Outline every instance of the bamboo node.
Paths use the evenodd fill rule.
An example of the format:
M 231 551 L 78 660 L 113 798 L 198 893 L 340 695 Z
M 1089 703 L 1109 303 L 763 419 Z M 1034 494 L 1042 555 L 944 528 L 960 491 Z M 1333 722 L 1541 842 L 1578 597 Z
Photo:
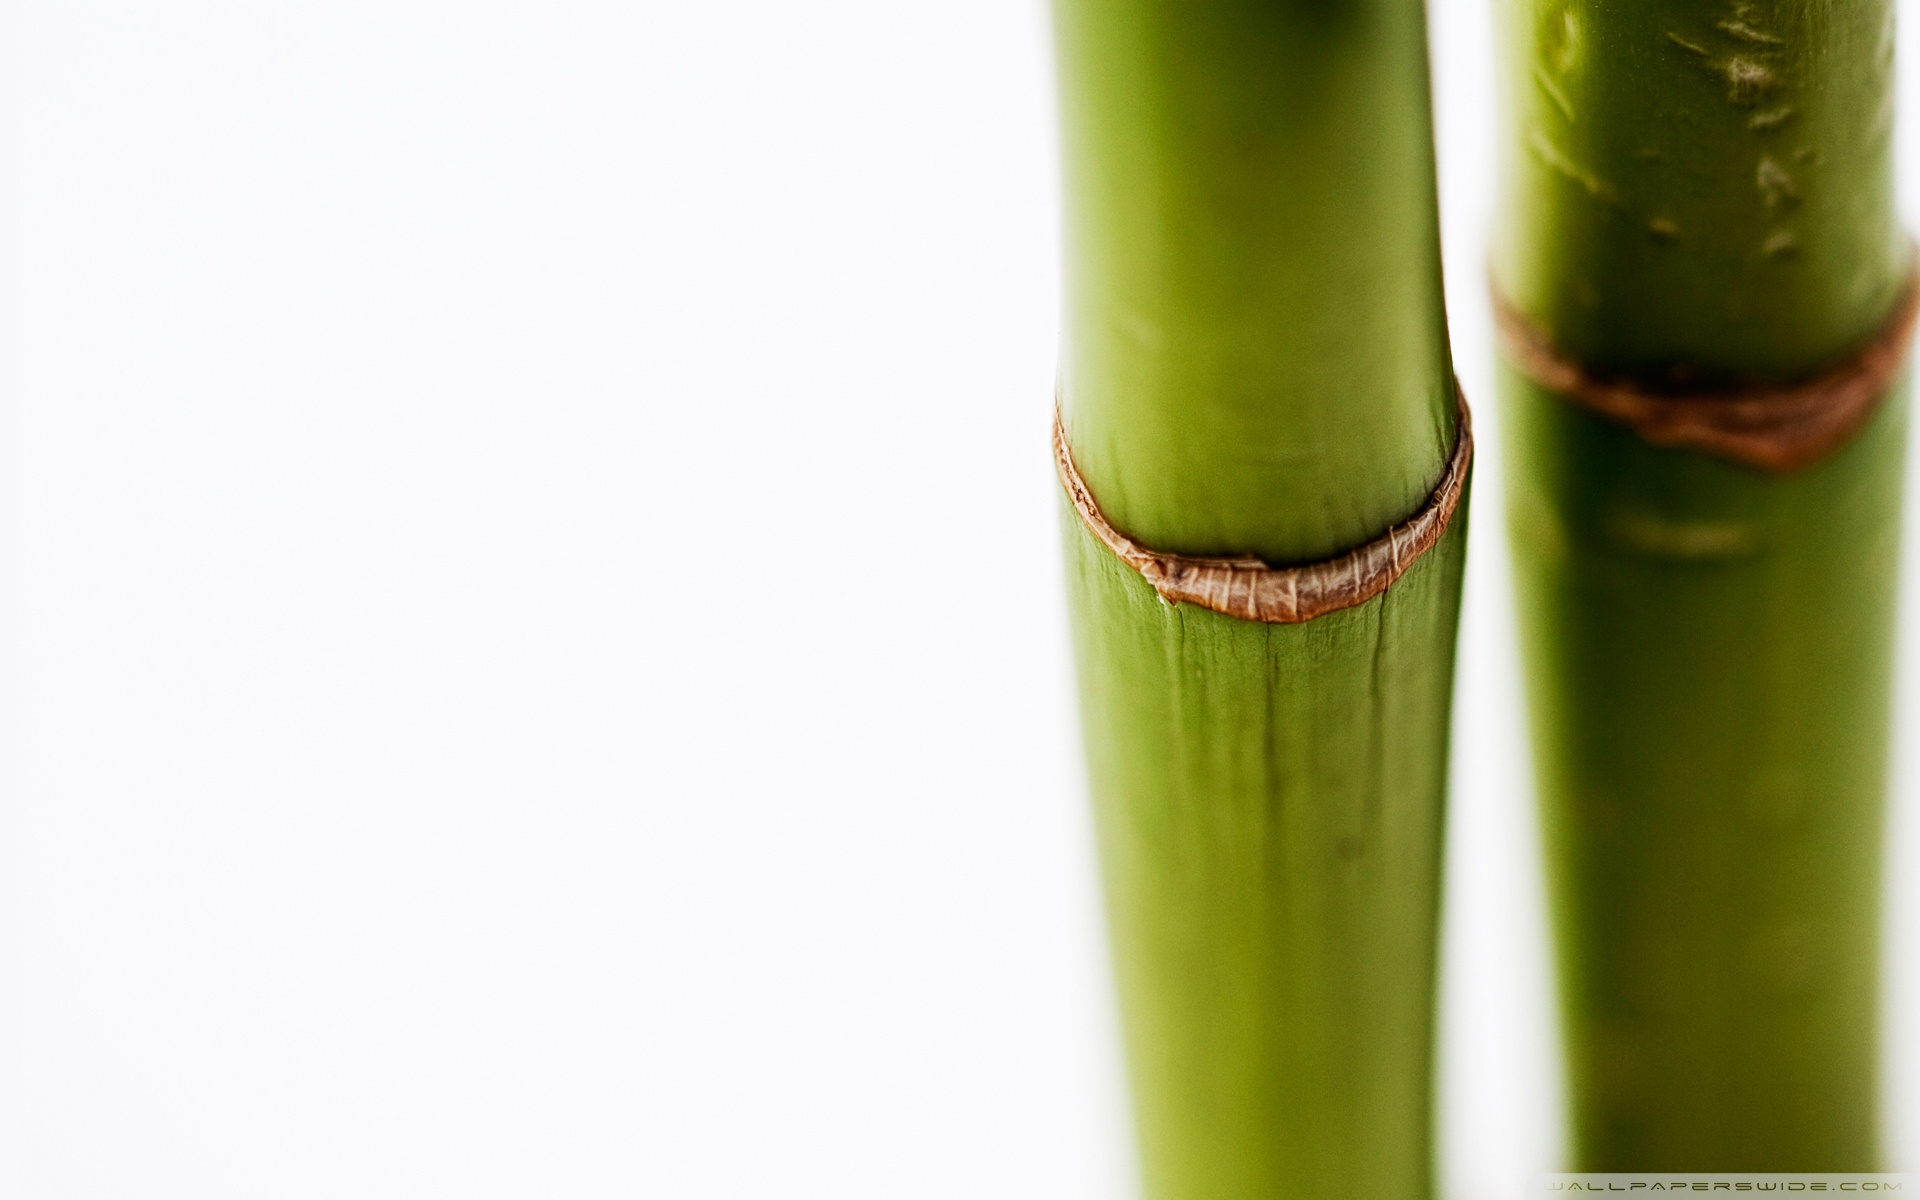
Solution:
M 1296 624 L 1363 603 L 1383 593 L 1444 535 L 1464 492 L 1473 452 L 1469 410 L 1455 381 L 1458 429 L 1453 449 L 1437 484 L 1419 510 L 1372 541 L 1330 559 L 1298 565 L 1274 566 L 1254 556 L 1202 557 L 1152 550 L 1132 540 L 1109 522 L 1073 462 L 1057 405 L 1052 430 L 1055 466 L 1066 495 L 1084 525 L 1102 544 L 1146 579 L 1163 601 L 1172 604 L 1189 603 L 1230 617 L 1272 624 Z
M 1775 474 L 1789 474 L 1818 463 L 1852 439 L 1868 422 L 1904 365 L 1920 310 L 1920 284 L 1912 271 L 1893 312 L 1872 339 L 1844 359 L 1813 376 L 1794 381 L 1739 383 L 1706 388 L 1688 388 L 1678 382 L 1664 386 L 1624 376 L 1602 374 L 1560 354 L 1547 334 L 1511 304 L 1496 286 L 1491 289 L 1499 344 L 1508 363 L 1531 381 L 1572 403 L 1626 427 L 1651 445 L 1692 450 Z

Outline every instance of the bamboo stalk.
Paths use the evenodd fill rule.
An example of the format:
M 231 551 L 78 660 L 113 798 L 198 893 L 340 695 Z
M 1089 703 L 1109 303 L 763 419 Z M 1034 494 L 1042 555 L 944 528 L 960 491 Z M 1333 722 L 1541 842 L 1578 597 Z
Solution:
M 1906 425 L 1904 387 L 1896 386 L 1859 433 L 1813 464 L 1777 474 L 1684 448 L 1662 448 L 1509 369 L 1502 380 L 1509 435 L 1509 506 L 1555 922 L 1577 1168 L 1624 1170 L 1872 1170 L 1876 1165 L 1878 896 L 1898 519 Z M 1659 389 L 1806 379 L 1871 341 L 1898 304 L 1909 261 L 1891 203 L 1892 7 L 1889 1 L 1504 0 L 1507 129 L 1503 221 L 1495 252 L 1496 289 L 1569 361 Z
M 1147 1194 L 1155 1200 L 1426 1196 L 1438 873 L 1453 649 L 1465 523 L 1462 515 L 1383 596 L 1297 624 L 1267 624 L 1166 602 L 1068 507 L 1065 537 L 1086 746 Z M 1302 564 L 1366 544 L 1422 507 L 1441 479 L 1459 433 L 1441 298 L 1424 27 L 1419 0 L 1056 0 L 1066 194 L 1066 305 L 1060 404 L 1066 439 L 1087 487 L 1120 534 L 1156 551 Z

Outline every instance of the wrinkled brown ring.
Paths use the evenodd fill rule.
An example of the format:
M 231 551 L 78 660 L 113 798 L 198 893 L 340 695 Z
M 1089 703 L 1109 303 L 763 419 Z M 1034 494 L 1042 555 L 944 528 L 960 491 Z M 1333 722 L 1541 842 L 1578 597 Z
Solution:
M 1404 523 L 1389 527 L 1381 537 L 1334 558 L 1296 566 L 1276 567 L 1256 557 L 1199 557 L 1155 551 L 1139 545 L 1109 523 L 1073 463 L 1057 407 L 1052 438 L 1057 473 L 1076 512 L 1091 533 L 1118 557 L 1138 571 L 1166 602 L 1193 604 L 1231 617 L 1273 624 L 1296 624 L 1363 603 L 1386 591 L 1418 558 L 1440 540 L 1454 514 L 1464 490 L 1473 451 L 1468 407 L 1455 382 L 1459 422 L 1455 445 L 1441 477 L 1425 504 Z
M 1644 441 L 1657 446 L 1695 450 L 1772 473 L 1787 474 L 1815 464 L 1847 442 L 1866 425 L 1904 363 L 1920 309 L 1920 290 L 1911 271 L 1898 303 L 1874 338 L 1846 359 L 1810 378 L 1786 384 L 1765 383 L 1696 390 L 1660 389 L 1623 376 L 1603 376 L 1559 354 L 1548 337 L 1493 287 L 1492 295 L 1499 344 L 1509 364 L 1543 388 L 1632 430 Z

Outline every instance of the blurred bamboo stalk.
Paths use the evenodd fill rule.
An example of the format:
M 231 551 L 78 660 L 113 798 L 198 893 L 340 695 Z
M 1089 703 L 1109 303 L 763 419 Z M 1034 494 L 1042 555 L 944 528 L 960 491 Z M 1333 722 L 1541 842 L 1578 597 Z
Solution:
M 1876 1167 L 1877 975 L 1883 796 L 1906 406 L 1897 382 L 1860 430 L 1810 463 L 1768 470 L 1704 450 L 1662 446 L 1544 386 L 1510 358 L 1503 380 L 1509 507 L 1553 902 L 1577 1168 L 1622 1170 L 1863 1171 Z M 1738 389 L 1810 379 L 1874 341 L 1900 307 L 1911 263 L 1891 196 L 1892 8 L 1891 0 L 1502 0 L 1507 128 L 1494 286 L 1517 317 L 1569 363 L 1656 392 Z

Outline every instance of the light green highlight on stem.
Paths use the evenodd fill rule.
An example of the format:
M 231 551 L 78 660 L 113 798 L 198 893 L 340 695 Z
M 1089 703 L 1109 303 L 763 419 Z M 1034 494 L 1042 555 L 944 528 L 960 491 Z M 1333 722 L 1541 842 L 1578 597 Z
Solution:
M 1065 168 L 1066 299 L 1062 371 L 1064 419 L 1077 464 L 1115 527 L 1155 549 L 1194 554 L 1252 553 L 1277 563 L 1312 561 L 1360 545 L 1417 509 L 1432 489 L 1453 444 L 1455 416 L 1441 291 L 1423 7 L 1411 0 L 1056 0 Z

